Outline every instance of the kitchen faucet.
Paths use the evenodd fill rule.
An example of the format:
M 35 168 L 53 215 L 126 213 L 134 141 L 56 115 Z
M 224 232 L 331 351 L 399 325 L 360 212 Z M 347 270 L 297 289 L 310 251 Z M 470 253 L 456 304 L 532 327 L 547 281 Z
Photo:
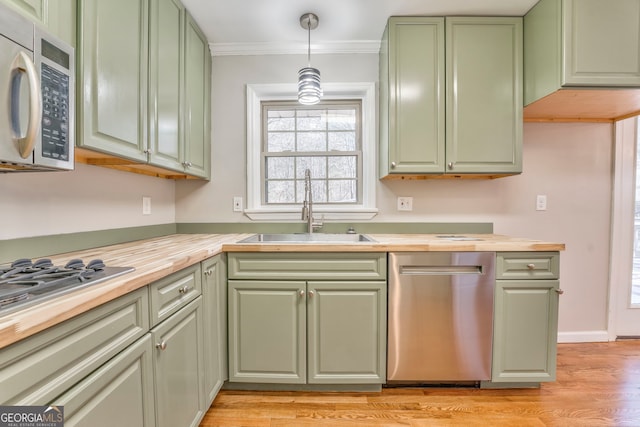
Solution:
M 313 214 L 313 201 L 311 185 L 311 173 L 309 169 L 305 169 L 305 198 L 303 202 L 302 211 L 302 220 L 307 221 L 307 232 L 311 234 L 317 229 L 322 227 L 324 223 L 314 221 Z

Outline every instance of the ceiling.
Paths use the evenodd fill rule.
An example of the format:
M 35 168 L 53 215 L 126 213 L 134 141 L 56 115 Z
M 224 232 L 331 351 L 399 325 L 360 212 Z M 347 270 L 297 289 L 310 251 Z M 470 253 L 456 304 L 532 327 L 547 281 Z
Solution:
M 539 0 L 232 0 L 183 0 L 184 4 L 203 31 L 209 41 L 214 55 L 274 53 L 306 53 L 307 31 L 300 26 L 299 19 L 302 14 L 312 12 L 319 16 L 319 27 L 311 32 L 312 53 L 356 52 L 376 51 L 388 17 L 394 15 L 468 16 L 473 15 L 502 16 L 522 16 Z

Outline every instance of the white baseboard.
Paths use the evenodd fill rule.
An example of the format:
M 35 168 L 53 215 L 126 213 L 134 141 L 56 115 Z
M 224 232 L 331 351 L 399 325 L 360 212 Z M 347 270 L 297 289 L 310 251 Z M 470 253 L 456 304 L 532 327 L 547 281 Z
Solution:
M 593 342 L 609 342 L 609 336 L 608 332 L 603 330 L 604 331 L 589 331 L 567 332 L 558 332 L 558 343 L 570 343 Z

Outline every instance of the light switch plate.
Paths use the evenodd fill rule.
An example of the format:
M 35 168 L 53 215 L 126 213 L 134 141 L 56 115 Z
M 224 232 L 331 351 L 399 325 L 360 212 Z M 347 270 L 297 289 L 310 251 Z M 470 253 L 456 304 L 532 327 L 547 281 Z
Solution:
M 537 195 L 536 202 L 536 210 L 539 211 L 545 211 L 547 208 L 547 196 L 545 195 Z

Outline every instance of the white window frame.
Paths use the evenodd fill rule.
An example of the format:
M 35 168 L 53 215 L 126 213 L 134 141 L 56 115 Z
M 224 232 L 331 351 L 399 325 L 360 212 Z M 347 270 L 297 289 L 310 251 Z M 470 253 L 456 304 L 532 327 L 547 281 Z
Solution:
M 362 199 L 360 204 L 341 205 L 323 204 L 314 205 L 314 213 L 317 219 L 321 217 L 325 220 L 365 220 L 373 218 L 379 212 L 375 205 L 376 181 L 376 122 L 375 83 L 367 82 L 363 83 L 323 83 L 323 98 L 339 100 L 359 99 L 362 104 Z M 247 138 L 246 142 L 247 170 L 247 207 L 243 213 L 253 220 L 283 221 L 288 220 L 300 220 L 301 204 L 271 206 L 262 204 L 261 191 L 262 186 L 261 165 L 262 134 L 261 101 L 280 101 L 297 99 L 297 84 L 248 84 L 246 89 L 247 103 Z

